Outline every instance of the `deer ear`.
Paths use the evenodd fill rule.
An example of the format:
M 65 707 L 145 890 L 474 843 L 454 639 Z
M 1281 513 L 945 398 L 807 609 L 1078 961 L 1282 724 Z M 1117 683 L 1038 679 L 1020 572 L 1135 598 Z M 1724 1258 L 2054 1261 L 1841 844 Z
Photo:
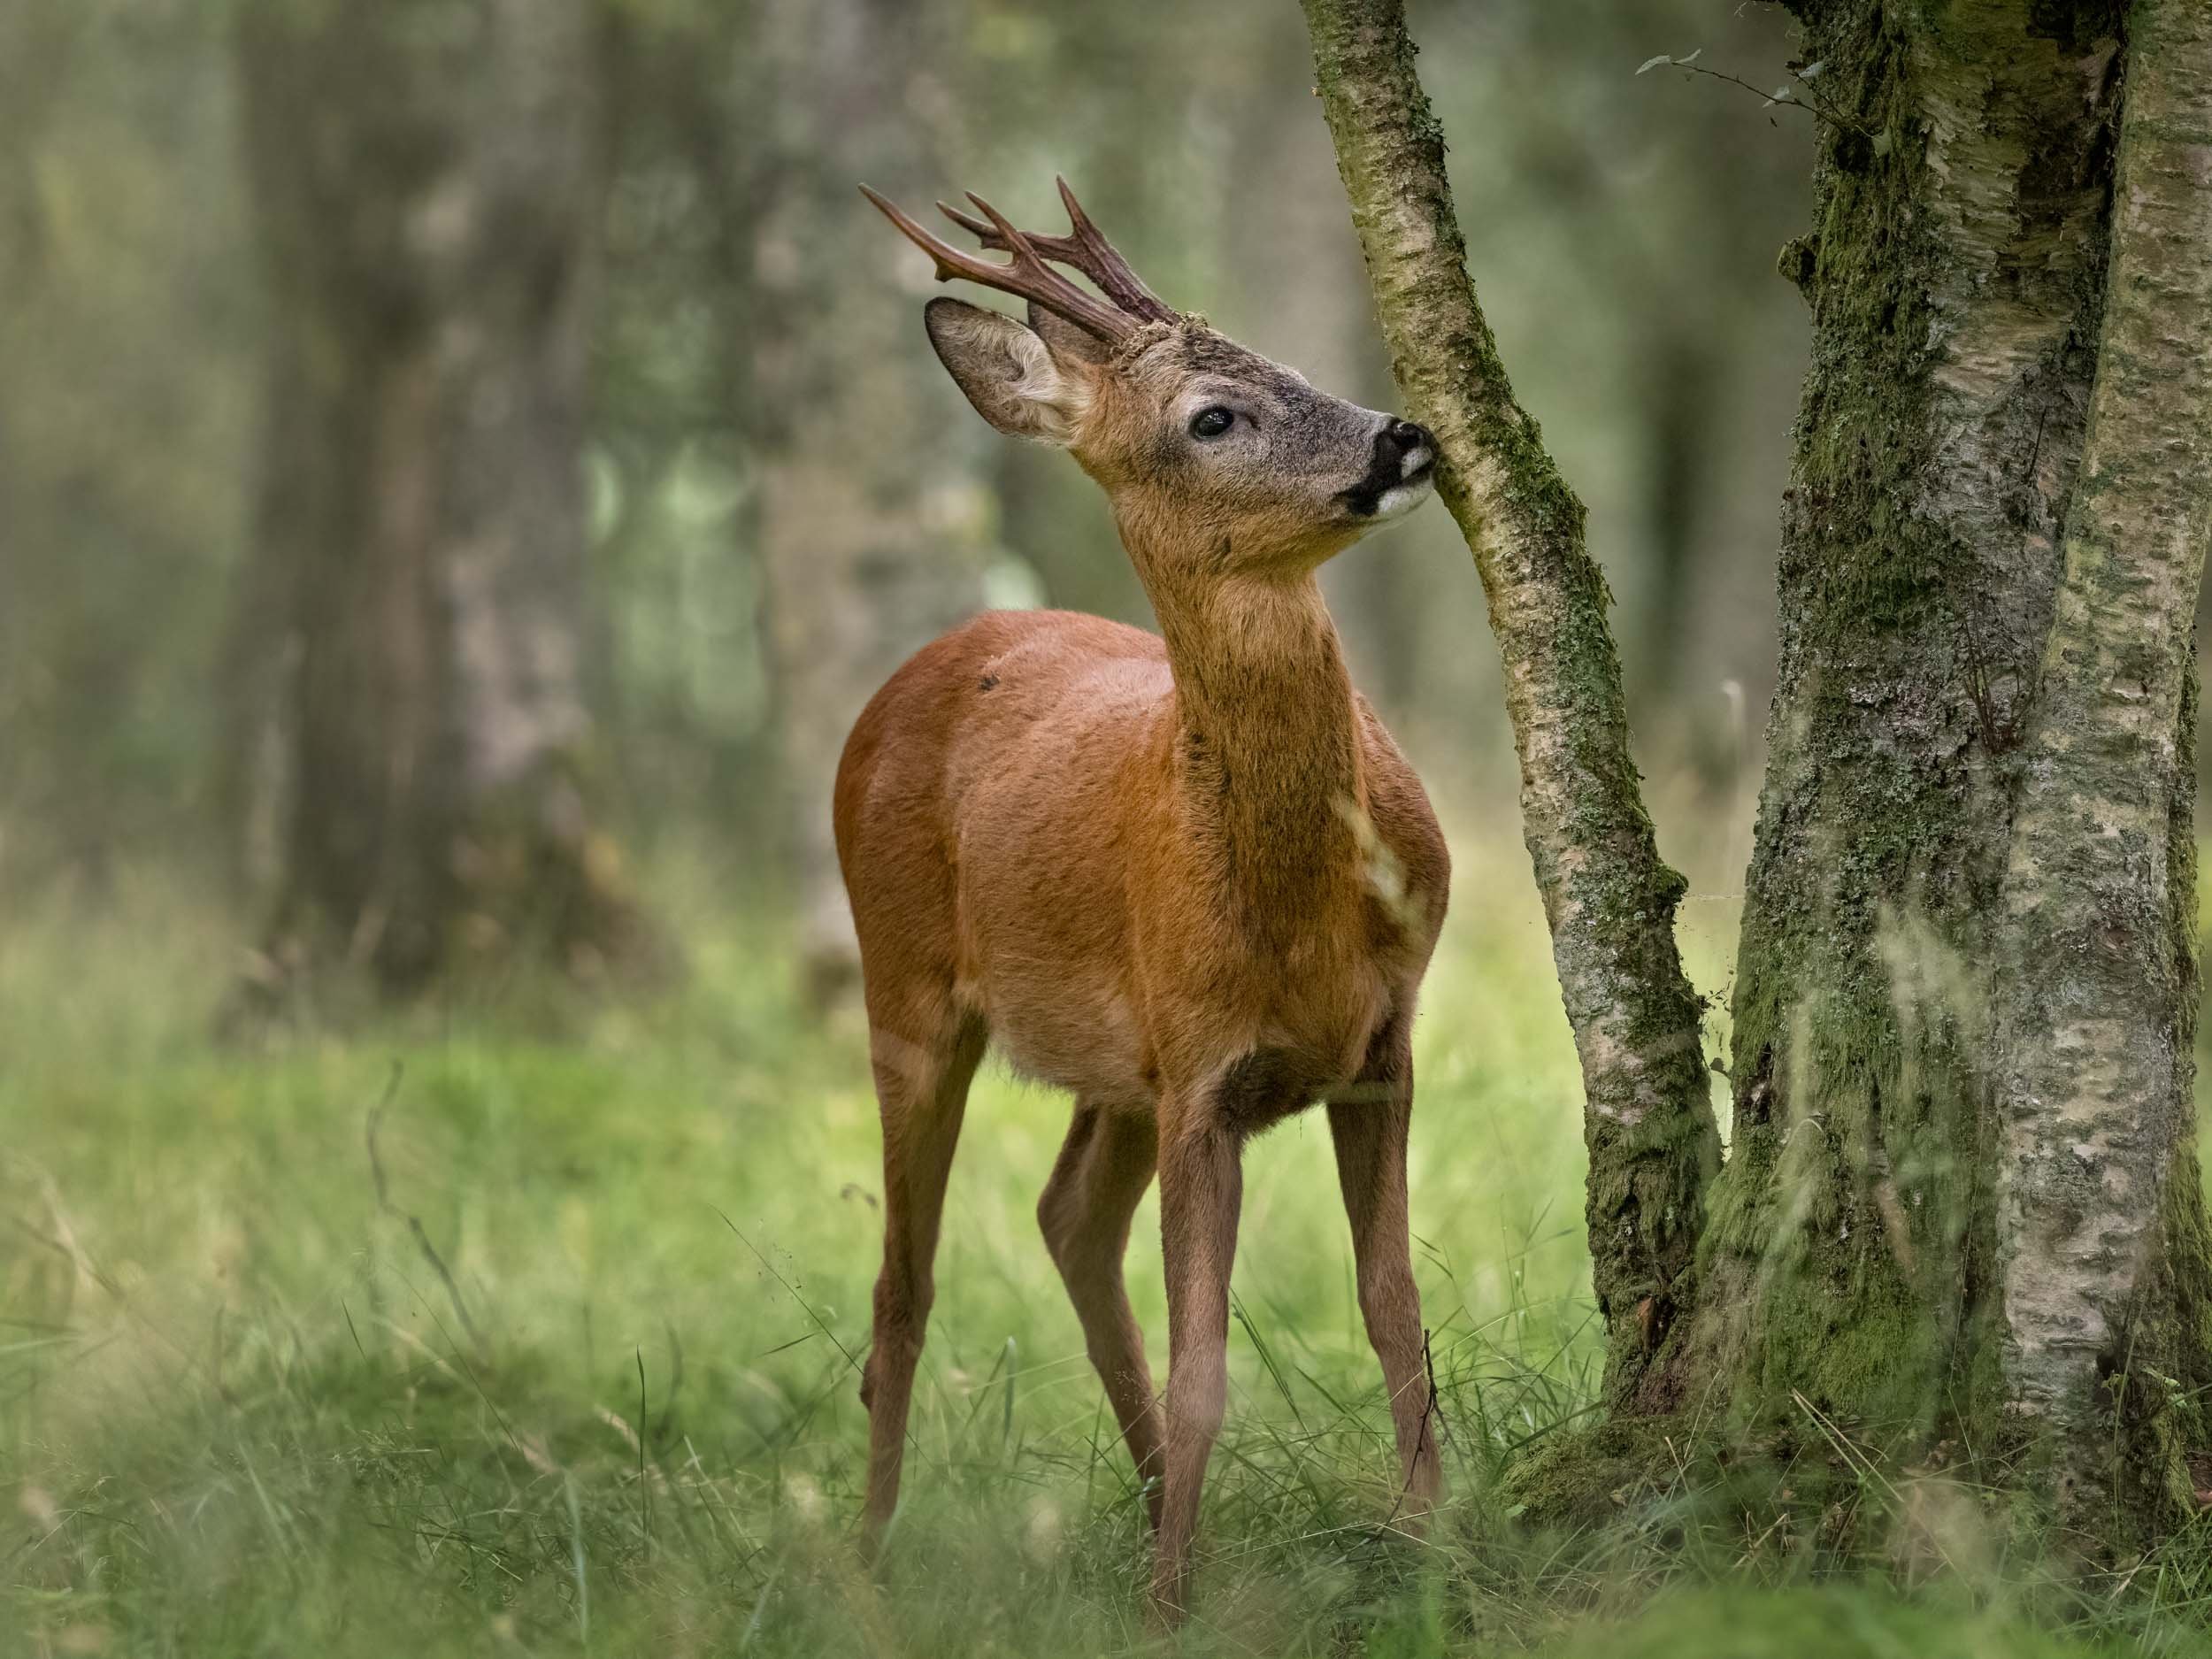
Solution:
M 979 414 L 1000 432 L 1014 437 L 1062 445 L 1071 442 L 1089 403 L 1089 385 L 1076 365 L 1062 363 L 1038 334 L 1011 317 L 941 296 L 925 306 L 926 330 L 941 363 Z

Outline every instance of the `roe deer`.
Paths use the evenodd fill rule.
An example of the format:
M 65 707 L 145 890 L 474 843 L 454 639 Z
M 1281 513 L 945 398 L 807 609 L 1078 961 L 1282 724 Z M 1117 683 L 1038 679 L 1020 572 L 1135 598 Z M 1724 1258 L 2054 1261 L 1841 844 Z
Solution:
M 862 1390 L 872 1419 L 866 1521 L 875 1537 L 895 1512 L 912 1379 L 924 1340 L 945 1187 L 972 1075 L 991 1043 L 1020 1071 L 1074 1092 L 1074 1119 L 1037 1212 L 1140 1476 L 1156 1535 L 1153 1605 L 1168 1620 L 1184 1611 L 1202 1477 L 1225 1409 L 1229 1276 L 1239 1223 L 1241 1143 L 1288 1114 L 1325 1101 L 1356 1253 L 1359 1303 L 1387 1386 L 1403 1482 L 1398 1513 L 1417 1520 L 1441 1490 L 1405 1198 L 1411 1018 L 1446 906 L 1448 856 L 1420 782 L 1348 678 L 1314 573 L 1325 559 L 1425 498 L 1435 446 L 1425 429 L 1326 395 L 1154 297 L 1060 184 L 1071 234 L 1024 234 L 975 196 L 982 219 L 944 209 L 1008 263 L 959 253 L 870 189 L 868 195 L 938 269 L 1028 301 L 1027 322 L 942 296 L 925 307 L 927 335 L 974 409 L 1002 434 L 1064 446 L 1103 488 L 1164 637 L 1072 612 L 987 612 L 921 649 L 871 700 L 845 746 L 833 794 L 836 840 L 860 946 L 885 1156 L 885 1251 Z M 1168 1388 L 1156 1401 L 1121 1267 L 1133 1210 L 1157 1170 L 1170 1318 Z

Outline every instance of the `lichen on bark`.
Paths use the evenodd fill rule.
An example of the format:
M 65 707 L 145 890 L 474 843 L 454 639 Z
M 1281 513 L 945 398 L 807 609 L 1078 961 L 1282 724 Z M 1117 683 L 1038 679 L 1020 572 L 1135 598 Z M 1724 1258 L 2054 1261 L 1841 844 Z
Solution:
M 2000 903 L 2060 585 L 2106 292 L 2121 43 L 2112 7 L 2043 10 L 1987 0 L 1909 19 L 1861 0 L 1801 6 L 1830 94 L 1878 144 L 1833 134 L 1816 175 L 1814 365 L 1807 385 L 1780 567 L 1781 670 L 1739 964 L 1734 1043 L 1736 1131 L 1703 1255 L 1713 1294 L 1690 1345 L 1696 1368 L 1725 1375 L 1746 1422 L 1791 1412 L 1794 1391 L 1900 1448 L 1963 1427 L 1983 1446 L 2017 1440 L 2001 1349 L 2000 1132 L 1988 1106 L 2003 1052 L 2005 1006 L 1992 971 L 2020 939 Z
M 2061 573 L 2018 768 L 2016 810 L 2001 899 L 1996 1094 L 1998 1225 L 2007 1400 L 2054 1432 L 2057 1493 L 2070 1514 L 2087 1516 L 2112 1493 L 2115 1414 L 2158 1442 L 2139 1448 L 2137 1489 L 2176 1486 L 2185 1445 L 2208 1446 L 2200 1397 L 2212 1373 L 2194 1118 L 2193 620 L 2212 518 L 2212 12 L 2179 0 L 2139 0 L 2131 13 L 2096 377 L 2060 553 Z M 2141 1479 L 2162 1453 L 2167 1479 Z
M 1470 280 L 1445 171 L 1442 134 L 1420 85 L 1400 0 L 1304 0 L 1318 84 L 1398 383 L 1412 415 L 1437 434 L 1440 491 L 1477 561 L 1502 657 L 1520 773 L 1523 823 L 1584 1079 L 1590 1170 L 1586 1204 L 1596 1293 L 1609 1331 L 1608 1394 L 1624 1399 L 1644 1385 L 1651 1357 L 1689 1300 L 1704 1186 L 1720 1157 L 1701 1049 L 1700 1005 L 1680 966 L 1672 923 L 1685 884 L 1659 858 L 1630 750 L 1619 664 L 1607 622 L 1605 580 L 1584 543 L 1584 510 L 1546 451 L 1535 422 L 1518 406 Z

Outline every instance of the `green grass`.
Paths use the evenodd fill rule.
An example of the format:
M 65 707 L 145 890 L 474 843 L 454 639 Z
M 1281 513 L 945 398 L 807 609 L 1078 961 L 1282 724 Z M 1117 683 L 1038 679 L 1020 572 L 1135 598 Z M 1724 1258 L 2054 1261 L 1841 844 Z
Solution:
M 1425 1546 L 1393 1536 L 1387 1418 L 1360 1327 L 1324 1125 L 1297 1119 L 1251 1148 L 1236 1289 L 1232 1412 L 1208 1492 L 1197 1620 L 1164 1644 L 1143 1624 L 1146 1540 L 1138 1494 L 1031 1216 L 1068 1115 L 1062 1099 L 990 1071 L 977 1087 L 953 1183 L 901 1516 L 884 1563 L 865 1572 L 852 1547 L 865 1431 L 856 1389 L 878 1242 L 876 1136 L 858 1023 L 803 1017 L 772 934 L 720 912 L 699 872 L 669 883 L 670 911 L 694 917 L 688 982 L 652 1008 L 603 1010 L 561 1043 L 518 1034 L 515 1019 L 433 1020 L 227 1050 L 208 1038 L 237 949 L 221 916 L 169 884 L 128 879 L 96 904 L 60 892 L 10 919 L 0 957 L 0 1654 L 436 1655 L 449 1654 L 1089 1655 L 1152 1649 L 1230 1655 L 2055 1655 L 2122 1650 L 2030 1631 L 2020 1611 L 2034 1586 L 1970 1494 L 1924 1502 L 1888 1571 L 1836 1585 L 1787 1532 L 1749 1539 L 1670 1504 L 1670 1475 L 1618 1529 L 1525 1537 L 1496 1491 L 1503 1460 L 1585 1412 L 1599 1361 L 1580 1234 L 1580 1138 L 1572 1054 L 1517 849 L 1462 849 L 1458 908 L 1419 1028 L 1413 1213 L 1447 1424 L 1454 1505 Z M 1136 1302 L 1159 1359 L 1164 1321 L 1150 1202 L 1130 1262 Z M 2185 1625 L 2167 1616 L 2104 1621 L 2105 1639 L 2184 1652 Z M 1717 904 L 1690 917 L 1702 983 L 1715 984 L 1727 932 Z

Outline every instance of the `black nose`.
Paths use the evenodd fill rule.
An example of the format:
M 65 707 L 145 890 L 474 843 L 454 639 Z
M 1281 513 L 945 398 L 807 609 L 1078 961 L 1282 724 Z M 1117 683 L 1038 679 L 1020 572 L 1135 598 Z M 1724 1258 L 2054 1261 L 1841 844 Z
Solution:
M 1394 419 L 1378 434 L 1375 444 L 1375 471 L 1379 474 L 1402 478 L 1418 473 L 1435 457 L 1434 437 L 1426 428 L 1408 420 Z M 1419 464 L 1409 469 L 1405 466 L 1406 458 L 1422 451 Z

